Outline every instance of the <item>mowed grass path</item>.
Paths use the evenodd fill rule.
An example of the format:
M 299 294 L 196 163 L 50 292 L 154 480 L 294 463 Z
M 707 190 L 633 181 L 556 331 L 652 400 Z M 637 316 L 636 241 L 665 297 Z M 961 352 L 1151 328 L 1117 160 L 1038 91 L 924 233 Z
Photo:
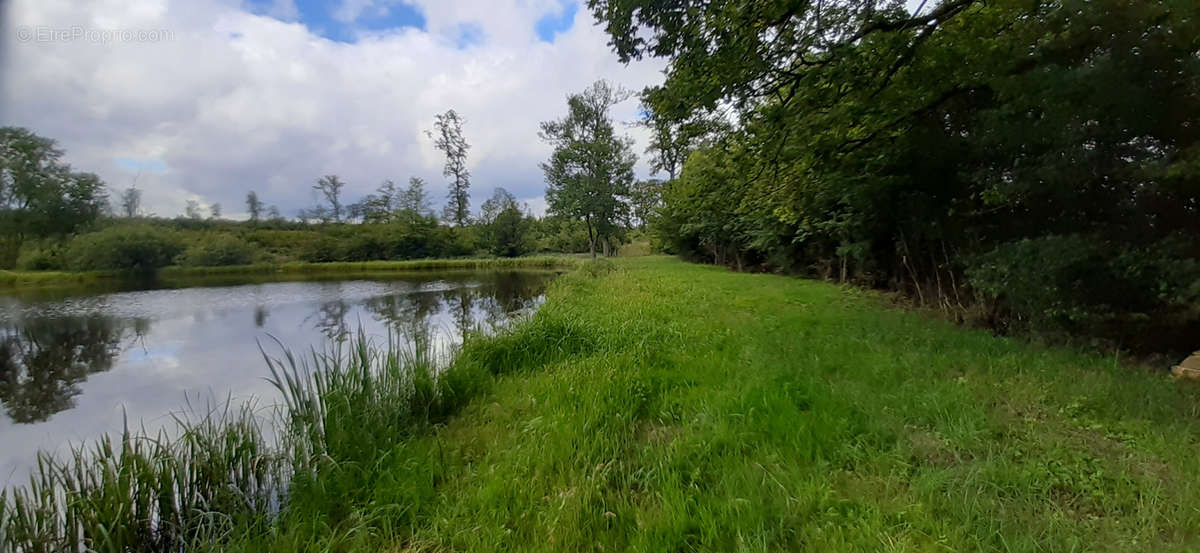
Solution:
M 335 509 L 327 502 L 340 491 L 300 491 L 291 518 L 310 521 L 246 549 L 321 538 L 312 549 L 418 551 L 1157 551 L 1200 551 L 1200 388 L 1118 365 L 1114 359 L 1025 345 L 882 306 L 875 296 L 823 283 L 777 276 L 742 274 L 658 257 L 619 260 L 611 273 L 566 275 L 555 286 L 543 311 L 511 334 L 468 349 L 463 362 L 510 365 L 475 400 L 433 433 L 399 441 L 368 469 L 370 487 Z

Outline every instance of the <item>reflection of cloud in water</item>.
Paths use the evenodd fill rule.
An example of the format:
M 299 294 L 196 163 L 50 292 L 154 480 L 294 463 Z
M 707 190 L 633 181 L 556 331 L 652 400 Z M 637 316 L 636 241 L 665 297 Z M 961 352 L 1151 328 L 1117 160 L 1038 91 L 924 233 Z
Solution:
M 126 416 L 133 427 L 142 424 L 151 432 L 172 426 L 171 414 L 187 406 L 224 401 L 227 396 L 240 403 L 256 397 L 265 404 L 274 403 L 277 393 L 267 381 L 259 343 L 271 353 L 278 353 L 272 337 L 299 354 L 324 347 L 328 339 L 361 329 L 381 343 L 389 337 L 442 358 L 457 347 L 466 331 L 501 327 L 511 314 L 536 307 L 549 275 L 496 273 L 397 281 L 301 282 L 119 293 L 50 301 L 0 300 L 0 338 L 6 338 L 0 360 L 0 399 L 6 411 L 20 404 L 44 411 L 37 417 L 0 415 L 0 483 L 23 480 L 39 449 L 62 452 L 66 442 L 88 442 L 107 432 L 119 431 Z M 38 356 L 30 370 L 26 361 L 13 362 L 12 352 L 29 352 L 32 343 L 62 352 L 87 353 L 91 356 L 67 365 L 67 353 Z M 40 396 L 56 389 L 59 394 L 41 402 Z

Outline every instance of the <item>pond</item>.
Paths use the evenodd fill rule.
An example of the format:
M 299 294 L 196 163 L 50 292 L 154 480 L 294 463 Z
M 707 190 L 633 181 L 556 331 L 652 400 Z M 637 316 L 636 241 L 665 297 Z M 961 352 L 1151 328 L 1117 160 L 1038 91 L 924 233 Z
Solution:
M 40 450 L 62 454 L 71 445 L 85 444 L 107 433 L 117 435 L 126 424 L 152 432 L 172 426 L 172 413 L 230 402 L 274 403 L 275 395 L 259 345 L 274 356 L 281 353 L 281 345 L 298 354 L 325 348 L 332 341 L 352 339 L 359 330 L 382 342 L 390 336 L 404 345 L 443 359 L 473 330 L 491 332 L 539 306 L 553 272 L 509 271 L 501 272 L 412 273 L 365 277 L 356 275 L 356 280 L 240 283 L 184 282 L 165 287 L 163 283 L 121 283 L 106 290 L 32 291 L 0 298 L 0 488 L 26 480 Z

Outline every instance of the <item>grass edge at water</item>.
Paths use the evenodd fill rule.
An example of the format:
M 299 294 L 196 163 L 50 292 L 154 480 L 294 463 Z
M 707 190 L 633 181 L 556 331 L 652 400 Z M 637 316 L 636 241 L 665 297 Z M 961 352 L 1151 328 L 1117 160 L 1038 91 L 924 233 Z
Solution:
M 278 277 L 284 279 L 293 276 L 333 274 L 349 274 L 449 270 L 551 269 L 558 268 L 569 269 L 581 264 L 581 258 L 565 255 L 546 255 L 509 258 L 438 258 L 394 261 L 338 262 L 312 263 L 306 262 L 208 267 L 191 267 L 173 266 L 165 267 L 151 274 L 166 280 L 211 276 L 233 276 Z M 127 278 L 134 273 L 119 271 L 70 272 L 66 271 L 22 271 L 0 270 L 0 290 L 74 286 Z

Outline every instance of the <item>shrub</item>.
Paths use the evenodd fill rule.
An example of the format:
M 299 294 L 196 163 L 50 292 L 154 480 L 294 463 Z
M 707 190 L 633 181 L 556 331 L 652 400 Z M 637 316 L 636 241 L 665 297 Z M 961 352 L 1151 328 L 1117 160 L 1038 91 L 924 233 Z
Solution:
M 217 266 L 246 265 L 253 262 L 255 255 L 255 249 L 244 240 L 237 236 L 229 234 L 218 234 L 204 237 L 201 241 L 187 248 L 177 261 L 178 265 L 189 266 Z
M 81 235 L 72 240 L 66 254 L 71 270 L 150 270 L 169 265 L 183 249 L 182 243 L 174 232 L 147 226 L 115 226 L 93 233 Z
M 61 270 L 66 268 L 66 259 L 64 255 L 65 243 L 48 240 L 25 243 L 21 248 L 16 261 L 16 268 L 25 271 Z
M 257 229 L 245 235 L 246 241 L 254 246 L 262 255 L 272 257 L 279 261 L 289 261 L 302 260 L 317 248 L 317 244 L 325 238 L 320 233 L 310 230 L 283 230 Z
M 1004 244 L 987 253 L 969 259 L 966 273 L 972 286 L 992 302 L 994 308 L 1008 312 L 1008 316 L 1036 330 L 1063 331 L 1112 337 L 1124 341 L 1145 339 L 1157 333 L 1161 339 L 1195 325 L 1200 318 L 1194 307 L 1200 298 L 1200 264 L 1188 255 L 1186 245 L 1168 240 L 1137 250 L 1119 247 L 1092 236 L 1071 235 L 1028 239 Z

